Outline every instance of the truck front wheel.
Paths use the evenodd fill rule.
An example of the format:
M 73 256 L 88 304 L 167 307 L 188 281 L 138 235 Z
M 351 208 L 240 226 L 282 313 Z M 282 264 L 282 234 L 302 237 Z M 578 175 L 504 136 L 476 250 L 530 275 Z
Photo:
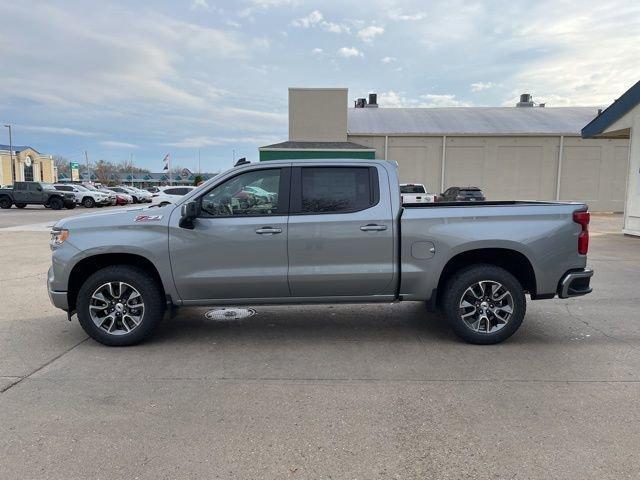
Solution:
M 76 302 L 78 319 L 85 332 L 98 342 L 111 346 L 126 346 L 136 344 L 149 337 L 163 318 L 165 307 L 161 288 L 152 276 L 140 268 L 126 265 L 117 265 L 104 268 L 91 275 L 80 288 Z
M 64 207 L 63 206 L 63 200 L 57 197 L 54 197 L 49 200 L 49 206 L 54 210 L 59 210 Z
M 497 266 L 486 264 L 478 264 L 457 271 L 448 282 L 442 298 L 443 310 L 449 323 L 457 335 L 467 342 L 475 344 L 495 344 L 503 341 L 517 331 L 523 321 L 526 311 L 526 301 L 523 289 L 519 282 L 511 273 Z
M 12 203 L 11 199 L 7 196 L 4 196 L 0 197 L 0 208 L 3 209 L 7 209 L 11 208 L 12 204 Z

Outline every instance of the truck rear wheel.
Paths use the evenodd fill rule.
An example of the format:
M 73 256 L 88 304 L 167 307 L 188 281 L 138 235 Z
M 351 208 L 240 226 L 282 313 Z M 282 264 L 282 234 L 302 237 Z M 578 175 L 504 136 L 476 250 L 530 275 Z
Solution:
M 495 344 L 505 340 L 518 330 L 526 314 L 526 301 L 523 288 L 519 282 L 511 273 L 497 266 L 486 264 L 478 264 L 463 269 L 455 273 L 448 283 L 443 296 L 443 310 L 449 323 L 457 335 L 467 342 L 475 344 Z
M 126 346 L 136 344 L 149 337 L 163 318 L 165 307 L 161 286 L 144 270 L 129 265 L 117 265 L 104 268 L 91 275 L 82 285 L 77 298 L 77 313 L 80 324 L 87 334 L 100 343 L 111 346 Z
M 0 196 L 0 208 L 3 209 L 7 209 L 11 208 L 12 204 L 12 202 L 10 198 L 6 196 L 2 196 L 1 198 Z
M 49 206 L 54 210 L 59 210 L 63 208 L 63 200 L 57 197 L 54 197 L 49 200 Z

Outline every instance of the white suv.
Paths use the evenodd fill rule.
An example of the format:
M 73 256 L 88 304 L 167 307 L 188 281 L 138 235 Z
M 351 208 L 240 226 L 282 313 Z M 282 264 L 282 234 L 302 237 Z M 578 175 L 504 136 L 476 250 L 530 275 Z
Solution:
M 55 184 L 54 187 L 56 190 L 74 193 L 76 204 L 80 204 L 87 208 L 91 208 L 95 206 L 101 206 L 110 205 L 111 201 L 108 194 L 98 191 L 86 188 L 85 186 L 77 184 Z

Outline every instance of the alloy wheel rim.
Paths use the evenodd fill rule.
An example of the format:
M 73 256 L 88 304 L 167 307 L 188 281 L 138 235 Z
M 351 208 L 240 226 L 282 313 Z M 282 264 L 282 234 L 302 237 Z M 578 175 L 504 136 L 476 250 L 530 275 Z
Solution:
M 145 307 L 143 298 L 139 291 L 129 284 L 121 281 L 112 281 L 99 286 L 92 294 L 89 309 L 91 319 L 98 328 L 111 335 L 125 335 L 136 329 L 142 323 Z
M 475 332 L 486 334 L 494 333 L 504 328 L 509 322 L 513 315 L 514 309 L 514 303 L 512 294 L 506 287 L 497 281 L 489 280 L 482 280 L 468 287 L 463 294 L 459 303 L 459 314 L 465 326 Z

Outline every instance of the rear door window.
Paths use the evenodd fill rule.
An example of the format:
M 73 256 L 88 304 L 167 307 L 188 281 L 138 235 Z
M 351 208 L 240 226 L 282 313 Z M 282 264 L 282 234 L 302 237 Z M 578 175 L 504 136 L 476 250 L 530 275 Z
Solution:
M 300 171 L 300 179 L 298 184 L 300 188 L 297 201 L 297 212 L 305 214 L 334 213 L 343 213 L 354 212 L 366 209 L 377 203 L 377 177 L 375 169 L 367 167 L 302 167 Z

